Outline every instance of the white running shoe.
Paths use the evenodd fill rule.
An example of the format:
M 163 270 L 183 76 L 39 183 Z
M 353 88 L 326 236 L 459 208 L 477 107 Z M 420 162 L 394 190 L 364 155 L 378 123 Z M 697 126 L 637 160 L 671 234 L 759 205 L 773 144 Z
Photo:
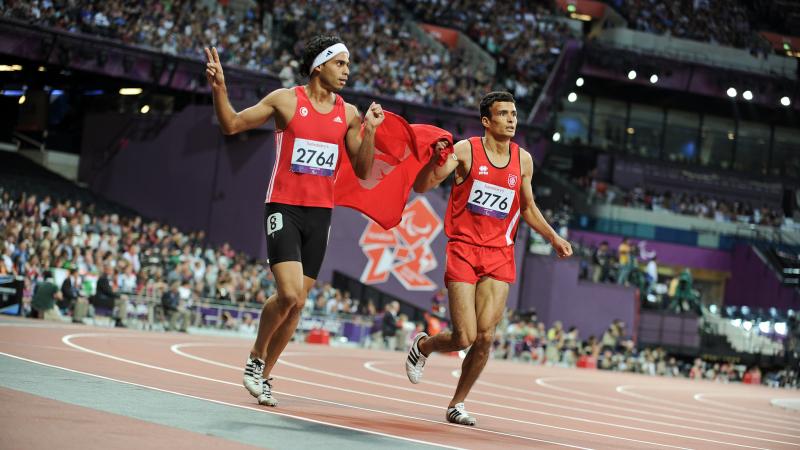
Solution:
M 273 407 L 277 406 L 278 402 L 272 395 L 271 388 L 272 390 L 271 382 L 274 378 L 270 377 L 262 381 L 263 385 L 262 394 L 258 396 L 258 403 L 261 405 Z
M 262 395 L 264 381 L 263 378 L 263 371 L 266 363 L 260 359 L 249 356 L 244 371 L 243 384 L 252 396 L 257 398 Z
M 449 407 L 447 410 L 446 417 L 449 422 L 462 425 L 473 426 L 476 424 L 476 419 L 468 414 L 464 407 L 464 403 L 458 403 L 453 407 Z
M 422 376 L 424 367 L 427 357 L 422 354 L 418 347 L 418 345 L 421 339 L 428 337 L 427 333 L 421 332 L 415 337 L 405 363 L 407 376 L 411 383 L 416 384 L 420 381 Z

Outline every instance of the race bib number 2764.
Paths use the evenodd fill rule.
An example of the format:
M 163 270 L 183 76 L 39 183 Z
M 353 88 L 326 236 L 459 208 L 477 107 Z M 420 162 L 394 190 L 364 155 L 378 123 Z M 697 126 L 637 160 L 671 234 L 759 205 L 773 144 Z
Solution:
M 293 147 L 291 163 L 291 170 L 295 172 L 329 177 L 334 175 L 335 169 L 338 162 L 339 150 L 339 146 L 336 144 L 311 140 L 296 138 Z

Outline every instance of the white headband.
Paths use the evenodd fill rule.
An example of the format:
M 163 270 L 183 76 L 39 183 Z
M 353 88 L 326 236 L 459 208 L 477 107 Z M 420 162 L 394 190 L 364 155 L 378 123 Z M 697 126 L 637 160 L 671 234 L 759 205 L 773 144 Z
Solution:
M 327 48 L 317 55 L 312 64 L 310 68 L 309 75 L 313 72 L 314 68 L 320 65 L 325 63 L 330 60 L 336 55 L 343 52 L 349 55 L 349 51 L 346 46 L 342 43 L 337 43 Z

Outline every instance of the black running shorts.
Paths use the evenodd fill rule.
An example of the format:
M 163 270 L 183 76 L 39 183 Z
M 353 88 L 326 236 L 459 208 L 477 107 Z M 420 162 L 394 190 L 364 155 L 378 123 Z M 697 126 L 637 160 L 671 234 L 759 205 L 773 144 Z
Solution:
M 299 206 L 276 203 L 265 203 L 265 230 L 268 254 L 268 262 L 271 266 L 285 261 L 299 261 L 302 265 L 304 275 L 313 279 L 317 278 L 324 258 L 329 236 L 331 220 L 332 209 L 328 208 Z

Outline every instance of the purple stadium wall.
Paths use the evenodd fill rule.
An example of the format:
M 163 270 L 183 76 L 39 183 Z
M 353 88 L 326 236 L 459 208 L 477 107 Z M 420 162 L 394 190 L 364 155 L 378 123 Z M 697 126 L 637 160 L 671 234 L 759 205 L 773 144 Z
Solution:
M 781 284 L 774 272 L 760 258 L 750 245 L 737 245 L 733 251 L 732 260 L 732 275 L 728 281 L 726 288 L 725 304 L 741 306 L 745 305 L 754 308 L 766 308 L 773 307 L 784 310 L 789 309 L 800 309 L 800 295 L 795 288 Z
M 701 268 L 722 271 L 731 271 L 731 253 L 726 251 L 653 241 L 646 241 L 646 247 L 647 251 L 656 251 L 659 264 Z M 608 241 L 610 248 L 615 250 L 621 241 L 623 236 L 576 230 L 570 230 L 570 240 L 587 245 L 597 246 L 601 241 Z M 642 239 L 631 239 L 634 244 L 638 243 Z
M 613 319 L 619 319 L 626 323 L 626 329 L 635 332 L 638 310 L 638 302 L 635 288 L 608 284 L 597 284 L 589 282 L 578 281 L 579 259 L 559 260 L 549 256 L 527 255 L 525 266 L 525 280 L 519 304 L 519 311 L 528 311 L 535 307 L 539 319 L 549 327 L 555 320 L 560 320 L 566 329 L 576 325 L 582 338 L 594 335 L 599 339 Z
M 89 176 L 88 180 L 93 191 L 140 212 L 147 217 L 174 225 L 186 230 L 206 230 L 210 242 L 217 244 L 228 242 L 235 248 L 260 257 L 267 255 L 263 235 L 263 204 L 266 186 L 274 154 L 272 133 L 259 132 L 250 134 L 245 138 L 225 138 L 211 119 L 213 113 L 211 107 L 190 106 L 175 116 L 157 138 L 147 143 L 132 142 L 117 153 L 102 171 Z M 84 143 L 83 155 L 91 159 L 98 150 L 91 145 L 110 141 L 118 129 L 113 116 L 90 116 L 85 122 L 85 136 L 92 136 L 92 140 Z

